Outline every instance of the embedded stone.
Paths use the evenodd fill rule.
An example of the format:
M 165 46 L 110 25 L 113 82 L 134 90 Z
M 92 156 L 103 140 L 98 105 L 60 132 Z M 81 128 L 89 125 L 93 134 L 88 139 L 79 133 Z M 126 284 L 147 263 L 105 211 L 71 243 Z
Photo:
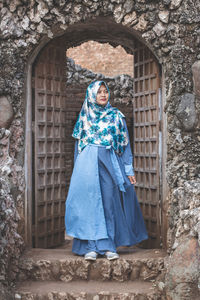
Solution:
M 192 66 L 193 80 L 194 89 L 194 92 L 197 97 L 200 97 L 200 60 L 196 61 Z
M 54 261 L 56 262 L 52 263 L 51 269 L 52 277 L 56 279 L 60 278 L 59 277 L 60 271 L 60 262 L 58 261 Z
M 164 54 L 167 54 L 172 50 L 168 47 L 162 47 L 161 49 Z
M 109 280 L 111 276 L 111 265 L 110 261 L 104 260 L 97 260 L 95 263 L 91 264 L 90 268 L 89 277 L 90 280 Z
M 130 280 L 134 281 L 135 280 L 139 279 L 140 277 L 140 271 L 143 265 L 143 263 L 139 261 L 140 262 L 134 262 L 131 264 L 131 268 L 132 270 L 130 276 Z
M 131 0 L 127 0 L 124 4 L 124 8 L 126 13 L 132 12 L 131 11 L 133 8 L 133 4 L 135 3 Z
M 122 24 L 126 26 L 126 25 L 129 26 L 136 24 L 138 21 L 137 16 L 135 11 L 125 16 L 123 21 Z
M 159 282 L 158 285 L 158 289 L 161 291 L 163 291 L 165 287 L 165 283 L 163 282 Z
M 9 10 L 12 12 L 14 12 L 19 5 L 20 5 L 20 1 L 18 0 L 14 1 L 12 1 L 9 6 Z
M 171 299 L 199 299 L 198 279 L 199 277 L 199 255 L 200 251 L 197 239 L 193 238 L 186 238 L 182 240 L 182 241 L 176 249 L 170 258 L 168 262 L 168 271 L 166 277 L 165 286 L 167 290 L 167 295 L 171 296 Z
M 120 281 L 124 281 L 128 280 L 129 276 L 131 272 L 131 267 L 129 263 L 124 259 L 120 259 L 113 262 L 112 269 L 112 276 L 113 280 Z
M 16 42 L 16 43 L 18 47 L 27 47 L 27 44 L 24 40 L 20 39 Z
M 41 18 L 45 16 L 49 11 L 48 6 L 46 5 L 47 4 L 41 1 L 39 1 L 38 6 L 38 14 L 39 14 Z
M 31 273 L 33 273 L 35 277 L 34 279 L 37 280 L 50 280 L 52 279 L 51 262 L 52 261 L 44 260 L 39 260 L 33 267 L 34 271 Z
M 122 0 L 111 0 L 112 3 L 114 3 L 114 2 L 119 4 L 122 3 Z
M 47 27 L 45 23 L 44 22 L 40 22 L 38 26 L 37 27 L 37 31 L 40 33 L 46 33 L 47 31 Z
M 88 274 L 89 262 L 84 260 L 80 258 L 79 258 L 75 260 L 68 259 L 60 262 L 60 280 L 66 282 L 70 281 L 74 279 L 86 279 L 88 278 Z
M 170 5 L 170 9 L 177 9 L 181 4 L 182 0 L 172 0 Z
M 113 15 L 116 22 L 119 23 L 121 22 L 124 16 L 125 11 L 124 10 L 121 5 L 117 5 L 115 9 L 114 10 Z
M 163 4 L 165 5 L 169 5 L 171 2 L 171 0 L 163 0 Z
M 158 16 L 161 22 L 166 23 L 166 25 L 169 21 L 169 11 L 163 11 L 159 12 Z
M 176 112 L 176 115 L 181 125 L 182 129 L 187 130 L 185 131 L 190 131 L 194 129 L 197 121 L 197 115 L 195 107 L 195 99 L 194 95 L 189 93 L 185 93 L 185 94 L 181 96 L 181 100 L 179 104 L 178 108 Z
M 38 14 L 33 14 L 35 13 L 31 10 L 29 15 L 31 22 L 38 23 L 41 21 L 41 16 Z M 33 24 L 30 25 L 33 26 Z
M 13 110 L 11 105 L 6 96 L 1 96 L 0 99 L 0 128 L 8 128 L 10 125 L 13 119 Z
M 140 271 L 140 278 L 145 281 L 151 280 L 155 279 L 158 275 L 159 274 L 159 270 L 155 268 L 150 268 L 146 265 L 143 265 L 143 266 Z
M 25 16 L 22 21 L 21 24 L 21 25 L 24 30 L 28 30 L 29 29 L 29 25 L 30 21 L 28 17 L 26 16 Z
M 164 25 L 162 23 L 158 22 L 153 28 L 153 32 L 154 31 L 156 35 L 160 37 L 161 36 L 165 33 L 166 29 Z
M 139 17 L 138 22 L 134 27 L 134 29 L 139 31 L 143 32 L 147 29 L 147 25 L 148 23 L 145 19 L 145 14 L 143 14 Z

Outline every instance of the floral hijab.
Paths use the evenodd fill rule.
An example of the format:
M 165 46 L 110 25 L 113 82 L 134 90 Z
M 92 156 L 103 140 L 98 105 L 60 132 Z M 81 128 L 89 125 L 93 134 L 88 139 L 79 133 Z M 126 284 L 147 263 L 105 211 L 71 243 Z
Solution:
M 78 143 L 78 151 L 79 153 L 84 149 L 87 144 L 93 144 L 105 146 L 112 146 L 117 153 L 119 154 L 123 153 L 125 147 L 128 143 L 128 138 L 126 130 L 123 121 L 124 115 L 116 108 L 112 107 L 108 100 L 106 107 L 101 106 L 96 103 L 96 99 L 97 93 L 101 85 L 104 84 L 108 91 L 110 99 L 110 93 L 108 87 L 104 81 L 95 81 L 90 84 L 87 89 L 84 103 L 80 112 L 72 134 L 73 137 L 79 140 Z

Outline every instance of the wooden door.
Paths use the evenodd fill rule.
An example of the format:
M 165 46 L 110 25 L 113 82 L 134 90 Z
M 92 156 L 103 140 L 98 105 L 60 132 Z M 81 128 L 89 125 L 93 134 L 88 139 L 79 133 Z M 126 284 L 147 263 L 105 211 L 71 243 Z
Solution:
M 134 162 L 136 177 L 137 178 L 136 191 L 142 210 L 149 236 L 149 240 L 142 244 L 144 247 L 151 248 L 161 247 L 161 228 L 160 230 L 161 222 L 160 218 L 161 214 L 161 158 L 161 143 L 159 139 L 161 132 L 160 126 L 161 122 L 160 117 L 160 101 L 159 97 L 160 93 L 160 83 L 159 66 L 152 54 L 143 44 L 136 40 L 136 50 L 134 56 L 134 90 L 135 94 L 134 99 Z
M 65 134 L 66 95 L 66 64 L 65 43 L 60 37 L 48 44 L 40 53 L 33 67 L 33 80 L 32 84 L 33 88 L 33 135 L 34 150 L 33 181 L 34 191 L 32 227 L 33 229 L 33 247 L 44 248 L 54 247 L 60 245 L 64 240 L 64 234 L 65 232 L 64 221 L 66 189 L 65 146 L 66 141 Z

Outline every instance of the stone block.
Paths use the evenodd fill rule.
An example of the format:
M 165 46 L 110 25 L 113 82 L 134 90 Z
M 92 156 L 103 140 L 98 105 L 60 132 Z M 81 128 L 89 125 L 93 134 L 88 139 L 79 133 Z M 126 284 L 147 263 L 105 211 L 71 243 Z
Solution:
M 176 115 L 180 123 L 183 130 L 187 131 L 191 131 L 195 128 L 197 120 L 197 115 L 195 107 L 195 97 L 194 95 L 189 93 L 186 93 L 181 96 L 181 100 L 178 107 L 177 112 L 176 110 Z
M 195 95 L 200 98 L 200 60 L 199 60 L 195 62 L 192 66 L 193 79 L 194 91 Z
M 124 20 L 122 24 L 125 26 L 130 26 L 134 25 L 138 22 L 137 15 L 135 11 L 131 12 L 133 13 L 127 14 L 124 18 Z
M 169 5 L 171 2 L 171 0 L 163 0 L 163 4 L 165 5 Z
M 199 299 L 199 291 L 198 286 L 199 270 L 200 254 L 200 250 L 197 239 L 193 238 L 184 238 L 172 255 L 168 262 L 166 278 L 166 282 L 165 282 L 168 299 L 178 300 L 181 299 L 187 300 L 188 299 Z
M 134 3 L 132 0 L 126 0 L 124 4 L 124 8 L 126 13 L 130 13 L 132 11 Z
M 129 262 L 124 259 L 122 259 L 114 261 L 112 266 L 113 268 L 112 272 L 112 276 L 113 280 L 120 281 L 124 281 L 128 280 L 129 276 L 131 272 L 131 267 L 129 263 Z
M 143 281 L 147 281 L 155 279 L 157 275 L 157 272 L 153 270 L 150 272 L 150 270 L 148 268 L 144 267 L 143 267 L 140 273 L 140 275 Z
M 90 265 L 89 279 L 92 280 L 109 280 L 111 277 L 111 262 L 103 259 L 102 260 L 98 260 L 94 263 Z
M 76 259 L 69 259 L 61 261 L 60 270 L 60 280 L 66 282 L 76 279 L 84 279 L 84 280 L 88 279 L 88 274 L 89 262 L 86 261 L 80 258 Z
M 48 279 L 52 278 L 51 269 L 51 262 L 47 260 L 40 260 L 34 265 L 33 266 L 34 270 L 33 274 L 35 275 L 35 280 L 50 280 Z
M 134 265 L 133 263 L 132 270 L 130 277 L 131 278 L 129 279 L 133 281 L 138 279 L 139 277 L 140 279 L 140 274 L 142 263 L 137 264 L 136 262 Z
M 181 4 L 182 0 L 172 0 L 170 5 L 170 9 L 177 9 Z
M 162 23 L 158 22 L 153 28 L 153 32 L 154 31 L 156 35 L 160 37 L 161 36 L 165 33 L 166 29 L 164 25 Z
M 143 32 L 145 32 L 147 28 L 148 23 L 145 18 L 145 14 L 143 14 L 139 17 L 138 22 L 133 28 L 136 30 Z
M 161 22 L 166 23 L 166 25 L 169 21 L 169 11 L 160 11 L 158 15 L 159 18 Z
M 117 5 L 115 9 L 114 10 L 113 15 L 116 22 L 119 23 L 121 22 L 124 16 L 125 12 L 125 11 L 122 7 L 121 5 Z
M 9 128 L 10 125 L 13 119 L 13 110 L 11 105 L 6 96 L 1 96 L 0 99 L 0 128 Z

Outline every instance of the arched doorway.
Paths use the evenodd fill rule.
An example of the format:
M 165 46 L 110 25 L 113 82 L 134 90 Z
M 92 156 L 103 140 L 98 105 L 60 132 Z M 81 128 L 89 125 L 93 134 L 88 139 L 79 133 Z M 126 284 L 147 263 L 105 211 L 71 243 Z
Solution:
M 110 34 L 109 24 L 104 22 L 101 27 L 96 23 L 82 24 L 81 27 L 74 26 L 61 37 L 56 38 L 45 46 L 37 56 L 34 62 L 32 70 L 32 112 L 31 121 L 33 130 L 32 135 L 33 154 L 32 169 L 32 194 L 29 198 L 27 204 L 31 213 L 31 221 L 27 232 L 29 244 L 34 247 L 48 248 L 57 246 L 64 241 L 64 210 L 66 194 L 65 179 L 67 169 L 71 173 L 71 165 L 65 165 L 67 152 L 73 156 L 73 147 L 70 141 L 66 141 L 66 127 L 71 130 L 72 125 L 75 120 L 80 107 L 75 103 L 69 106 L 66 100 L 67 91 L 65 85 L 65 64 L 66 60 L 65 53 L 67 47 L 79 44 L 87 40 L 96 40 L 102 42 L 109 42 L 113 45 L 121 45 L 134 55 L 134 90 L 135 94 L 132 109 L 132 126 L 129 130 L 134 131 L 133 137 L 135 146 L 134 150 L 135 162 L 134 162 L 137 179 L 136 191 L 139 199 L 149 234 L 149 239 L 144 247 L 157 248 L 161 246 L 162 239 L 161 235 L 162 227 L 162 183 L 161 170 L 162 160 L 161 119 L 160 76 L 159 64 L 150 50 L 131 33 L 120 25 L 109 23 L 113 27 L 114 35 Z M 118 108 L 126 113 L 122 104 Z

